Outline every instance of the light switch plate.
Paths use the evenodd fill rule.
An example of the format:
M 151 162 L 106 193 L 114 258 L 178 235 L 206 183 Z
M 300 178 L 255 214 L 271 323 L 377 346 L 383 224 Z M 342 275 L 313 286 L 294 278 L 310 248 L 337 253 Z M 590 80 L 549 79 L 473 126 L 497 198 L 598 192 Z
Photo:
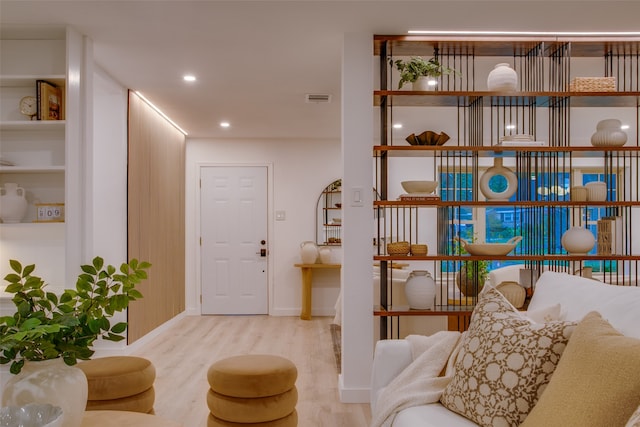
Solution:
M 350 205 L 356 207 L 360 207 L 364 205 L 363 196 L 364 196 L 363 189 L 362 187 L 352 187 L 350 193 Z

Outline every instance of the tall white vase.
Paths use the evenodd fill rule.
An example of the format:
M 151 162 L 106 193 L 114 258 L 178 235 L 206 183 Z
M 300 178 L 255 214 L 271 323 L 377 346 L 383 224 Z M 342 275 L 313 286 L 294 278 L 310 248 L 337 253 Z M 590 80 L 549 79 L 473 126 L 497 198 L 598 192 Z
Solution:
M 429 271 L 423 270 L 413 270 L 410 274 L 405 284 L 405 294 L 408 302 L 411 309 L 433 309 L 435 304 L 436 288 L 435 282 Z
M 508 63 L 498 63 L 488 75 L 487 84 L 489 91 L 513 91 L 517 90 L 518 79 L 517 72 L 510 67 Z
M 0 189 L 0 217 L 4 223 L 19 223 L 24 217 L 27 211 L 27 201 L 25 197 L 25 190 L 14 183 L 7 183 L 2 187 Z
M 12 376 L 8 381 L 3 391 L 2 398 L 2 406 L 21 406 L 31 403 L 47 403 L 63 408 L 63 427 L 77 427 L 81 425 L 86 406 L 88 394 L 88 386 L 86 377 L 83 371 L 76 367 L 66 365 L 61 358 L 34 362 L 27 361 L 19 374 Z

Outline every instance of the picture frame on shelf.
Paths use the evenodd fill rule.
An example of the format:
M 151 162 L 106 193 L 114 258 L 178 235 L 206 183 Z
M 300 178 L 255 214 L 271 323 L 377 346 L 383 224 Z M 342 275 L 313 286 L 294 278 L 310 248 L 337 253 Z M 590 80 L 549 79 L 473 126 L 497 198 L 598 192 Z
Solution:
M 62 88 L 46 80 L 36 80 L 37 98 L 37 103 L 38 107 L 37 116 L 38 120 L 64 120 L 64 105 L 63 92 Z
M 65 222 L 64 215 L 64 203 L 38 203 L 34 206 L 36 206 L 37 213 L 35 222 Z

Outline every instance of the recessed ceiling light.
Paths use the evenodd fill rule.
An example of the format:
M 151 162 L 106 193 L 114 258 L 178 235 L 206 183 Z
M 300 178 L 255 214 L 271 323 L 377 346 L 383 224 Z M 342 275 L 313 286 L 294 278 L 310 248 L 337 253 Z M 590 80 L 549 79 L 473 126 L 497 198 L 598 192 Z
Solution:
M 224 121 L 220 123 L 220 127 L 227 128 L 231 127 L 230 126 L 230 123 L 225 121 Z
M 196 81 L 196 77 L 192 75 L 184 75 L 183 77 L 184 81 L 191 82 L 192 82 Z
M 629 129 L 631 127 L 628 125 L 622 125 L 621 128 L 623 130 Z
M 397 124 L 393 124 L 393 128 L 396 129 L 400 129 L 404 126 L 400 123 L 395 123 Z

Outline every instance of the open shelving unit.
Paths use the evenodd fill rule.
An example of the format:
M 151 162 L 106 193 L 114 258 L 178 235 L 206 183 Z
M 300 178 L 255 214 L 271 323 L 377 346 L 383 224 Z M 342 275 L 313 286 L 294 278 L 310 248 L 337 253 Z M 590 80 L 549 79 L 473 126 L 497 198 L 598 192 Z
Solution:
M 377 213 L 376 238 L 388 242 L 405 240 L 411 243 L 423 243 L 427 238 L 434 242 L 427 256 L 390 256 L 381 245 L 373 257 L 380 265 L 380 301 L 376 302 L 373 313 L 380 318 L 380 339 L 399 336 L 400 318 L 407 316 L 448 316 L 450 329 L 466 330 L 477 296 L 465 297 L 456 290 L 455 277 L 463 264 L 474 261 L 487 261 L 504 265 L 519 264 L 540 274 L 545 269 L 574 273 L 592 265 L 599 280 L 615 285 L 639 285 L 640 253 L 634 222 L 640 219 L 640 146 L 638 136 L 640 117 L 640 38 L 570 38 L 556 37 L 482 38 L 374 35 L 374 54 L 379 60 L 379 86 L 373 90 L 373 104 L 379 111 L 379 132 L 373 148 L 376 175 L 374 184 L 381 196 L 373 205 Z M 451 242 L 456 235 L 488 208 L 500 208 L 512 223 L 511 236 L 522 235 L 523 239 L 508 256 L 472 256 L 460 253 Z M 416 262 L 432 271 L 438 287 L 439 303 L 434 310 L 394 309 L 392 271 L 393 263 Z M 584 255 L 568 254 L 561 245 L 560 236 L 572 226 L 584 226 L 594 229 L 598 218 L 621 217 L 621 251 L 614 254 L 591 252 Z M 442 64 L 460 71 L 462 76 L 440 76 L 436 91 L 396 90 L 397 77 L 391 63 L 398 57 L 437 55 Z M 422 162 L 426 176 L 440 183 L 439 200 L 407 201 L 395 199 L 393 192 L 393 170 L 402 159 Z M 423 112 L 424 128 L 445 122 L 451 139 L 444 146 L 413 146 L 397 135 L 392 125 L 399 117 L 417 110 Z M 478 180 L 494 158 L 502 158 L 518 178 L 518 190 L 508 201 L 486 200 L 479 188 Z M 628 142 L 622 147 L 594 147 L 577 124 L 595 131 L 596 117 L 616 117 L 621 111 L 629 119 Z M 575 201 L 570 199 L 567 188 L 582 184 L 582 170 L 589 171 L 607 184 L 607 201 Z M 490 67 L 500 62 L 508 62 L 519 76 L 518 90 L 506 92 L 488 91 L 485 82 Z M 614 92 L 578 92 L 569 90 L 570 80 L 584 72 L 617 79 Z M 500 146 L 499 137 L 523 132 L 547 143 L 543 146 Z M 468 181 L 462 189 L 441 180 L 456 179 L 464 175 Z M 555 192 L 541 192 L 541 188 L 559 189 Z

